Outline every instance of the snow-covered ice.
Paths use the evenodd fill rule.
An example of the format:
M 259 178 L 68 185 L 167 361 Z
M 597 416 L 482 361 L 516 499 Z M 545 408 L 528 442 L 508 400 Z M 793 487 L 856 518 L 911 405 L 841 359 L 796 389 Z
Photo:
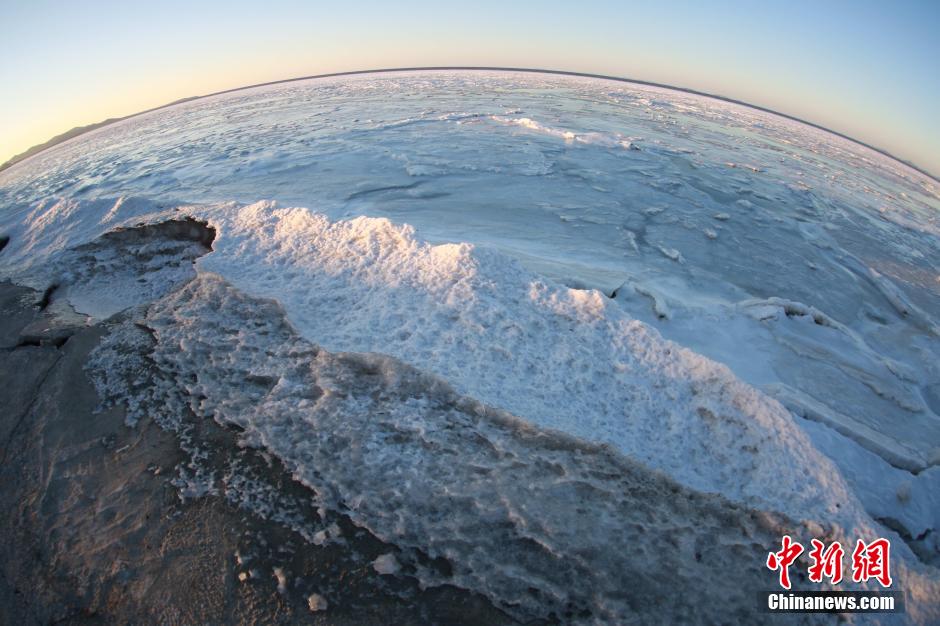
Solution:
M 132 307 L 166 350 L 166 368 L 203 402 L 192 410 L 245 429 L 244 437 L 283 459 L 312 488 L 363 497 L 358 522 L 416 548 L 424 541 L 446 553 L 447 526 L 388 519 L 369 498 L 393 494 L 406 509 L 417 504 L 384 484 L 358 485 L 340 471 L 314 476 L 302 433 L 321 438 L 341 427 L 329 421 L 309 424 L 316 396 L 279 422 L 273 407 L 304 401 L 293 375 L 304 363 L 291 351 L 256 362 L 272 337 L 247 335 L 222 314 L 231 307 L 265 313 L 253 298 L 272 298 L 297 337 L 327 354 L 352 353 L 387 379 L 407 365 L 443 382 L 478 408 L 589 445 L 601 445 L 698 493 L 719 494 L 735 504 L 839 529 L 847 535 L 900 532 L 925 562 L 940 560 L 937 466 L 940 461 L 940 188 L 937 182 L 862 146 L 771 114 L 684 93 L 594 79 L 491 72 L 425 72 L 296 82 L 231 93 L 164 109 L 89 133 L 0 173 L 0 276 L 45 289 L 98 320 Z M 106 396 L 126 395 L 132 424 L 140 384 L 99 367 L 98 389 Z M 933 594 L 936 583 L 895 535 L 912 587 Z M 478 572 L 494 564 L 457 550 L 467 586 L 486 587 Z M 428 434 L 437 426 L 412 421 L 392 405 L 386 427 Z M 184 480 L 190 490 L 212 488 L 196 464 Z M 244 398 L 227 394 L 238 375 L 256 382 Z M 365 434 L 372 455 L 391 445 L 385 435 Z M 469 478 L 455 469 L 445 490 Z M 223 327 L 228 334 L 212 343 L 204 335 Z M 306 533 L 327 542 L 332 534 L 320 528 Z
M 114 400 L 129 396 L 141 401 L 139 411 L 169 416 L 190 413 L 240 432 L 241 445 L 269 450 L 328 507 L 402 550 L 403 561 L 394 553 L 381 553 L 370 565 L 378 574 L 395 575 L 405 571 L 426 586 L 452 584 L 481 593 L 520 618 L 569 615 L 568 622 L 621 623 L 641 608 L 677 620 L 702 619 L 706 597 L 719 592 L 731 606 L 745 607 L 763 574 L 764 547 L 786 533 L 850 541 L 854 537 L 872 538 L 883 533 L 843 488 L 842 515 L 819 513 L 801 523 L 771 511 L 738 506 L 722 497 L 689 490 L 611 448 L 542 428 L 454 391 L 446 382 L 388 356 L 371 353 L 333 353 L 305 341 L 287 321 L 283 308 L 273 301 L 250 298 L 216 275 L 204 272 L 186 286 L 154 303 L 143 316 L 121 323 L 121 332 L 139 332 L 153 338 L 150 358 L 158 370 L 157 401 L 151 404 L 134 389 L 104 389 Z M 912 615 L 933 616 L 930 599 L 940 592 L 940 582 L 896 538 L 893 571 Z M 135 367 L 126 357 L 126 341 L 104 344 L 90 373 L 132 379 Z M 428 558 L 448 561 L 446 572 L 428 565 Z M 810 473 L 804 481 L 808 490 L 824 476 Z M 683 589 L 681 602 L 660 590 Z M 833 483 L 841 480 L 836 469 L 824 467 Z

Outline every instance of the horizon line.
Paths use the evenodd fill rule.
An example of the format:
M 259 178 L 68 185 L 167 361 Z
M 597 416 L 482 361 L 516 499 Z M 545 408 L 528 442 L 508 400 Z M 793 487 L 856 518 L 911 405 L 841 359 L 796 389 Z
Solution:
M 645 80 L 576 71 L 533 68 L 489 66 L 418 66 L 411 67 L 384 68 L 326 73 L 261 82 L 178 99 L 171 102 L 117 118 L 109 118 L 100 122 L 84 125 L 91 128 L 53 144 L 43 147 L 32 154 L 28 152 L 44 144 L 38 144 L 0 164 L 0 172 L 13 167 L 57 146 L 68 142 L 89 132 L 139 116 L 196 100 L 222 95 L 239 91 L 300 81 L 355 75 L 426 71 L 491 71 L 547 74 L 588 78 L 635 84 L 682 92 L 713 99 L 761 111 L 818 129 L 873 151 L 913 170 L 939 184 L 940 177 L 909 161 L 896 156 L 888 151 L 817 123 L 766 107 L 733 98 L 685 87 Z M 45 144 L 71 131 L 67 130 L 50 139 Z M 21 155 L 28 155 L 17 159 Z

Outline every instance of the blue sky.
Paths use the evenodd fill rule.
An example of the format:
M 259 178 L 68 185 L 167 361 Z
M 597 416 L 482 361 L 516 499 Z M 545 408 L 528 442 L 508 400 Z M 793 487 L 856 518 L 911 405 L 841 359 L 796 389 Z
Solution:
M 330 3 L 269 0 L 262 2 L 77 2 L 0 0 L 0 161 L 73 126 L 127 114 L 180 98 L 253 83 L 327 72 L 414 65 L 480 65 L 537 67 L 625 76 L 702 90 L 762 105 L 824 125 L 887 150 L 938 174 L 940 163 L 940 1 L 648 2 L 358 2 Z

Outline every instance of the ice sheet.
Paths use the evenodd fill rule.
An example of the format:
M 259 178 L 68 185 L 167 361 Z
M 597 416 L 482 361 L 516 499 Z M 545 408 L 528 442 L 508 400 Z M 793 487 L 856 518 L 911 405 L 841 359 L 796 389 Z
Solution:
M 106 399 L 138 401 L 134 412 L 173 422 L 186 415 L 213 420 L 238 432 L 245 446 L 258 446 L 278 456 L 297 479 L 313 489 L 324 506 L 344 514 L 399 550 L 378 557 L 371 565 L 380 574 L 416 576 L 424 585 L 451 584 L 481 593 L 521 620 L 554 616 L 568 623 L 619 623 L 651 615 L 672 621 L 727 619 L 729 606 L 738 620 L 756 620 L 749 598 L 763 585 L 765 549 L 785 533 L 801 538 L 826 536 L 847 543 L 854 537 L 872 537 L 883 532 L 863 516 L 844 528 L 820 517 L 802 524 L 771 513 L 734 506 L 721 497 L 693 492 L 606 447 L 544 429 L 456 392 L 444 381 L 382 354 L 331 353 L 297 336 L 278 303 L 247 297 L 214 274 L 202 273 L 189 285 L 155 302 L 143 315 L 123 322 L 96 355 L 91 371 Z M 905 597 L 908 618 L 923 622 L 936 616 L 930 599 L 940 592 L 940 583 L 897 542 L 892 572 Z M 127 359 L 126 333 L 144 335 L 151 346 L 146 355 L 157 372 L 148 387 L 136 387 L 134 362 Z M 702 594 L 721 593 L 727 603 L 706 603 Z M 857 505 L 850 499 L 843 504 L 848 519 Z M 115 378 L 133 382 L 122 390 L 111 382 Z M 816 474 L 805 477 L 808 486 L 818 479 Z
M 98 317 L 163 296 L 193 276 L 192 261 L 205 251 L 197 239 L 166 236 L 135 257 L 129 245 L 101 246 L 103 233 L 192 215 L 219 229 L 214 251 L 199 262 L 248 293 L 277 298 L 300 333 L 330 350 L 382 351 L 447 379 L 458 391 L 543 426 L 609 444 L 699 490 L 717 491 L 746 504 L 856 524 L 862 505 L 842 506 L 860 496 L 866 511 L 915 538 L 937 520 L 937 504 L 927 496 L 940 458 L 940 198 L 937 183 L 890 159 L 837 137 L 772 115 L 683 93 L 597 80 L 506 73 L 430 72 L 304 82 L 249 90 L 180 105 L 95 131 L 0 172 L 0 275 L 44 289 L 52 284 L 79 309 Z M 798 420 L 767 394 L 814 422 Z M 911 497 L 891 497 L 908 481 Z
M 481 243 L 509 253 L 532 270 L 567 284 L 598 288 L 609 294 L 626 281 L 636 286 L 653 307 L 657 329 L 667 337 L 730 365 L 748 383 L 786 385 L 855 424 L 845 424 L 869 450 L 906 450 L 887 459 L 899 467 L 920 470 L 940 460 L 940 340 L 936 321 L 940 310 L 940 201 L 936 182 L 895 161 L 833 135 L 764 112 L 679 92 L 592 79 L 495 72 L 429 72 L 308 81 L 254 89 L 187 103 L 107 127 L 46 152 L 0 174 L 3 233 L 18 238 L 13 216 L 24 217 L 51 196 L 97 200 L 122 195 L 147 197 L 160 206 L 174 206 L 173 199 L 199 202 L 277 200 L 283 204 L 309 207 L 334 219 L 357 215 L 380 216 L 415 225 L 428 241 Z M 778 298 L 817 310 L 849 333 L 802 324 L 794 317 L 759 320 L 747 334 L 761 340 L 742 347 L 721 324 L 744 327 L 739 302 Z M 75 224 L 67 200 L 43 219 Z M 74 231 L 62 230 L 62 241 L 74 241 Z M 647 318 L 633 306 L 630 315 Z

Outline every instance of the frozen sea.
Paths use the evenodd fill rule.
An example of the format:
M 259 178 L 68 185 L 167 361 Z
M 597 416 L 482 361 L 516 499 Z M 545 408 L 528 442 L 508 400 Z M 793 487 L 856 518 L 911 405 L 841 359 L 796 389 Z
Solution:
M 155 111 L 85 134 L 0 173 L 0 233 L 10 238 L 0 257 L 1 275 L 42 289 L 52 283 L 75 310 L 98 319 L 159 299 L 141 314 L 153 334 L 173 346 L 162 357 L 200 404 L 192 410 L 245 430 L 245 440 L 280 457 L 327 505 L 348 508 L 354 520 L 385 538 L 459 562 L 458 583 L 535 614 L 550 594 L 574 593 L 561 581 L 536 581 L 492 563 L 500 542 L 467 525 L 468 507 L 417 521 L 400 518 L 404 510 L 422 510 L 407 486 L 430 493 L 462 491 L 483 519 L 517 520 L 528 507 L 502 465 L 489 467 L 481 484 L 473 464 L 485 453 L 441 429 L 440 397 L 405 396 L 381 408 L 381 427 L 354 393 L 328 408 L 302 391 L 313 383 L 296 372 L 311 366 L 319 379 L 338 376 L 335 362 L 306 365 L 297 342 L 359 355 L 391 385 L 416 386 L 410 367 L 441 382 L 484 414 L 501 415 L 497 425 L 457 422 L 508 455 L 526 455 L 571 474 L 573 459 L 541 458 L 503 431 L 544 429 L 576 449 L 600 445 L 697 493 L 717 494 L 735 504 L 842 528 L 847 536 L 890 534 L 926 592 L 908 602 L 934 602 L 940 550 L 940 184 L 897 161 L 827 132 L 759 110 L 683 92 L 600 79 L 528 73 L 431 71 L 307 80 L 232 92 Z M 541 483 L 535 462 L 524 478 L 543 506 L 526 535 L 553 554 L 584 554 L 584 538 L 560 531 L 577 523 L 543 502 L 573 497 L 556 483 Z M 143 252 L 105 233 L 184 216 L 206 221 L 217 233 L 208 255 L 156 240 Z M 231 326 L 250 309 L 267 320 L 282 314 L 290 327 L 250 338 Z M 588 610 L 607 620 L 625 615 L 612 590 Z M 422 434 L 421 445 L 402 446 L 386 430 Z M 517 583 L 546 593 L 538 603 L 509 591 Z M 113 380 L 101 380 L 103 394 L 134 395 Z M 240 397 L 230 395 L 246 380 L 263 382 Z M 175 258 L 196 259 L 194 279 Z M 228 363 L 209 354 L 225 343 Z M 469 549 L 492 541 L 490 556 Z M 335 415 L 358 416 L 355 429 Z M 105 349 L 100 362 L 119 369 Z M 351 475 L 355 463 L 375 469 Z M 500 506 L 484 505 L 494 491 Z

